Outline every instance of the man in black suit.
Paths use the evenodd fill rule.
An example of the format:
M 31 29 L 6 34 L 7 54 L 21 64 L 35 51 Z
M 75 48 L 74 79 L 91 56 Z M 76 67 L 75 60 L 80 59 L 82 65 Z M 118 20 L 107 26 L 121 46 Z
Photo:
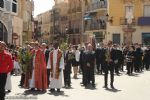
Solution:
M 90 83 L 91 81 L 92 83 L 92 87 L 95 87 L 95 79 L 94 70 L 95 66 L 94 68 L 95 64 L 95 52 L 91 49 L 93 49 L 91 44 L 88 44 L 87 49 L 84 53 L 84 57 L 83 55 L 84 59 L 84 67 L 85 81 L 84 86 L 87 87 Z
M 114 88 L 113 84 L 114 80 L 114 67 L 115 69 L 114 65 L 114 61 L 113 63 L 114 59 L 113 56 L 114 58 L 114 50 L 112 48 L 112 41 L 109 41 L 106 48 L 105 55 L 105 61 L 104 65 L 105 63 L 104 71 L 105 75 L 104 76 L 104 88 L 108 88 L 107 84 L 108 86 L 108 73 L 110 70 L 110 75 L 111 77 L 110 82 L 111 80 L 110 85 L 112 89 Z
M 120 55 L 120 50 L 119 50 L 117 45 L 115 44 L 114 43 L 112 50 L 112 56 L 113 54 L 112 58 L 115 69 L 115 72 L 118 76 L 120 74 L 119 71 L 119 62 L 121 54 Z
M 95 52 L 96 58 L 96 59 L 97 73 L 100 74 L 98 73 L 102 74 L 103 70 L 104 56 L 105 58 L 104 52 L 104 48 L 102 43 L 101 46 L 99 44 L 98 47 Z

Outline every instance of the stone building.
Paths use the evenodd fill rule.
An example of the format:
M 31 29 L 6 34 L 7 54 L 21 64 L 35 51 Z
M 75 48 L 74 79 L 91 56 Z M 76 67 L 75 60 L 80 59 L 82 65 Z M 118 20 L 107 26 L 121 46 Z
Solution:
M 0 0 L 0 41 L 5 41 L 7 43 L 12 43 L 12 17 L 13 13 L 17 13 L 15 12 L 16 8 L 15 5 L 11 4 L 18 1 L 14 0 Z

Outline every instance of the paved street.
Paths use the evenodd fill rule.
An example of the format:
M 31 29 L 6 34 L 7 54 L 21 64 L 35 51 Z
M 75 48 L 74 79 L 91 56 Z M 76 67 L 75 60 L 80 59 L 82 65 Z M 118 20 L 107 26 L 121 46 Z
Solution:
M 87 100 L 149 100 L 150 96 L 150 71 L 148 71 L 132 76 L 128 76 L 123 73 L 123 75 L 119 76 L 115 76 L 115 82 L 114 87 L 115 85 L 116 90 L 110 90 L 112 89 L 105 90 L 103 87 L 102 89 L 104 81 L 103 80 L 103 76 L 101 75 L 96 75 L 96 89 L 91 89 L 93 88 L 86 89 L 80 85 L 81 80 L 81 76 L 79 76 L 79 79 L 75 80 L 76 79 L 72 79 L 72 88 L 70 89 L 66 89 L 62 88 L 60 93 L 50 93 L 50 91 L 48 89 L 47 92 L 36 92 L 38 91 L 32 92 L 18 87 L 18 86 L 20 78 L 19 76 L 12 76 L 12 80 L 13 88 L 12 92 L 7 95 L 8 96 L 21 96 L 25 95 L 28 97 L 32 96 L 36 96 L 38 99 L 39 100 L 82 100 L 80 99 Z M 19 99 L 22 100 L 24 99 Z M 17 100 L 19 100 L 18 98 Z M 35 100 L 34 98 L 33 100 Z

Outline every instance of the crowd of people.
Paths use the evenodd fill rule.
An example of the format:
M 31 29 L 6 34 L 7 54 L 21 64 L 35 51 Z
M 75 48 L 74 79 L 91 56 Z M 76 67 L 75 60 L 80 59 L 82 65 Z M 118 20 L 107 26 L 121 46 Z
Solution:
M 38 90 L 45 91 L 49 88 L 51 92 L 55 91 L 60 92 L 61 87 L 71 87 L 71 73 L 74 79 L 78 79 L 79 72 L 82 76 L 82 80 L 81 84 L 86 87 L 90 85 L 94 88 L 96 87 L 95 80 L 95 74 L 104 74 L 104 88 L 108 88 L 108 74 L 110 73 L 111 78 L 110 79 L 110 87 L 114 90 L 114 74 L 119 75 L 126 70 L 126 75 L 132 75 L 135 73 L 139 73 L 145 70 L 149 70 L 150 64 L 150 46 L 142 46 L 138 44 L 119 46 L 121 45 L 113 44 L 111 40 L 106 44 L 102 43 L 98 43 L 95 49 L 90 43 L 86 43 L 84 46 L 76 45 L 70 45 L 63 51 L 59 49 L 59 43 L 55 42 L 48 45 L 45 43 L 40 44 L 37 42 L 27 42 L 24 47 L 7 47 L 3 41 L 0 42 L 0 80 L 2 81 L 0 84 L 0 91 L 0 98 L 4 98 L 5 94 L 5 90 L 12 90 L 6 87 L 11 87 L 10 74 L 17 75 L 21 75 L 20 83 L 19 86 L 34 91 Z

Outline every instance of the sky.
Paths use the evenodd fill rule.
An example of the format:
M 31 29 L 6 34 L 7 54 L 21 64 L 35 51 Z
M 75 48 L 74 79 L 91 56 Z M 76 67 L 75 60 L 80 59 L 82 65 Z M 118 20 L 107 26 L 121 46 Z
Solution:
M 34 12 L 34 16 L 35 16 L 46 11 L 51 9 L 54 4 L 54 0 L 34 0 L 34 6 L 35 4 Z

